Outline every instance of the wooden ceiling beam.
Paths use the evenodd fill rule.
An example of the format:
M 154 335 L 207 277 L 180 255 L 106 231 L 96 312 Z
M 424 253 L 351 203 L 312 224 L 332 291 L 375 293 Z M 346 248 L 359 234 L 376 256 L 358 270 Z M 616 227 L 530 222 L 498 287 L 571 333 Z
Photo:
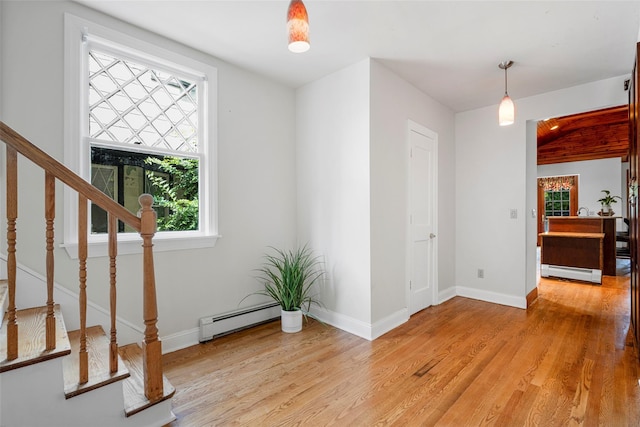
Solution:
M 617 157 L 627 158 L 629 145 L 628 106 L 621 106 L 556 118 L 538 122 L 538 164 L 547 164 Z

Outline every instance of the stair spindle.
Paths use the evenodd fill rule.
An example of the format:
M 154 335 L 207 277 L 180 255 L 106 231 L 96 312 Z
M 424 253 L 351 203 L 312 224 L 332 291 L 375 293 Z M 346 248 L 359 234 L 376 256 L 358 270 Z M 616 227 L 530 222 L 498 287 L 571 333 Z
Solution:
M 108 217 L 108 243 L 110 263 L 110 319 L 111 323 L 110 336 L 110 352 L 109 356 L 110 372 L 113 373 L 118 371 L 118 350 L 116 324 L 116 305 L 117 301 L 116 288 L 116 268 L 117 246 L 117 218 L 109 212 Z
M 55 176 L 49 172 L 45 172 L 45 209 L 46 231 L 46 270 L 47 294 L 46 335 L 46 350 L 53 350 L 56 346 L 56 322 L 54 314 L 54 299 L 53 295 L 54 285 L 54 229 L 55 207 Z
M 86 196 L 79 194 L 78 217 L 78 248 L 79 270 L 79 303 L 80 325 L 80 339 L 79 362 L 79 384 L 83 384 L 88 382 L 88 355 L 86 342 L 87 338 L 86 325 L 87 298 L 86 291 L 86 282 L 87 272 L 86 263 L 88 252 L 88 240 L 87 225 L 88 211 L 87 209 L 88 201 Z
M 7 277 L 8 281 L 7 340 L 7 360 L 15 360 L 18 356 L 18 326 L 16 316 L 16 306 L 15 302 L 16 284 L 16 229 L 18 197 L 17 190 L 17 152 L 14 148 L 7 146 L 6 151 L 6 186 L 7 218 Z

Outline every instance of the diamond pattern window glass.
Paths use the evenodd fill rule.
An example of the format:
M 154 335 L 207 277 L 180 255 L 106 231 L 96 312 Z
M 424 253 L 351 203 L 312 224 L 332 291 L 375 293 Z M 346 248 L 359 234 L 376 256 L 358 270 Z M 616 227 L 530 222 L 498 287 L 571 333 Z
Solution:
M 95 165 L 92 169 L 91 183 L 113 199 L 117 196 L 116 192 L 118 187 L 117 182 L 117 168 L 111 166 Z
M 192 80 L 131 60 L 130 56 L 107 53 L 92 47 L 88 51 L 88 139 L 91 150 L 91 183 L 134 213 L 140 208 L 136 198 L 144 192 L 154 195 L 154 207 L 158 215 L 158 231 L 190 231 L 199 229 L 200 221 L 200 169 L 203 156 L 198 146 L 199 136 L 198 119 L 199 115 L 198 90 L 204 90 L 204 80 Z M 91 205 L 92 233 L 107 233 L 107 215 L 100 207 Z M 120 222 L 119 232 L 132 232 Z
M 198 86 L 197 82 L 180 77 L 96 50 L 89 50 L 89 137 L 95 140 L 145 146 L 183 153 L 198 153 Z

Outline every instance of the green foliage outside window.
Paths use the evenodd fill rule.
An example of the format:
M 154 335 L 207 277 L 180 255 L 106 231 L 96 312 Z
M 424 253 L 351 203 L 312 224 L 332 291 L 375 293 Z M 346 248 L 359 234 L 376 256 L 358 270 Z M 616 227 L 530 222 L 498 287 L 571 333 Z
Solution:
M 570 191 L 567 189 L 561 189 L 559 190 L 548 190 L 544 192 L 545 204 L 545 216 L 549 217 L 552 216 L 570 216 Z
M 148 179 L 152 185 L 152 195 L 154 196 L 156 208 L 168 208 L 168 215 L 158 215 L 158 231 L 181 231 L 198 229 L 198 210 L 199 206 L 198 193 L 198 159 L 171 157 L 158 158 L 149 156 L 144 162 L 153 165 L 169 176 L 169 178 L 150 170 L 146 171 Z

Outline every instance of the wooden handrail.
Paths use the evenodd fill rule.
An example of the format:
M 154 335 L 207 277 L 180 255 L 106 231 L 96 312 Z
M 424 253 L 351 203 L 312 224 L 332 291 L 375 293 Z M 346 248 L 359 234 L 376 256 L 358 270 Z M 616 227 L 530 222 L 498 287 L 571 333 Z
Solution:
M 141 232 L 141 223 L 139 218 L 98 189 L 80 177 L 61 163 L 31 143 L 26 139 L 0 120 L 0 139 L 8 145 L 40 167 L 54 175 L 55 177 L 76 191 L 83 194 L 94 203 L 106 211 L 112 213 L 119 219 L 137 231 Z

